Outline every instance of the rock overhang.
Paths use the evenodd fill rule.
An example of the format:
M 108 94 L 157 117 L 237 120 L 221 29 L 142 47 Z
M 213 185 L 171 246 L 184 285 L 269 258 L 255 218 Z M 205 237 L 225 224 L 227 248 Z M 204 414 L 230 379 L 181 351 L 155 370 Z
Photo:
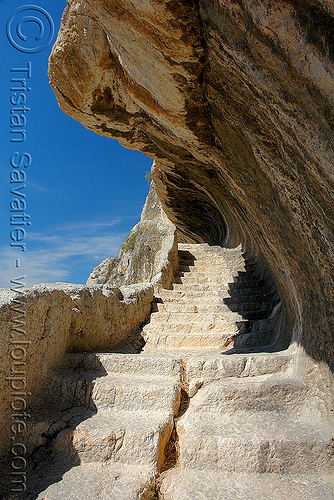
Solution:
M 333 301 L 333 232 L 333 152 L 332 148 L 333 56 L 329 34 L 334 12 L 329 1 L 313 1 L 234 2 L 209 0 L 173 2 L 160 1 L 132 2 L 113 0 L 93 2 L 81 0 L 69 2 L 59 35 L 50 58 L 50 73 L 51 84 L 64 111 L 97 133 L 116 138 L 126 147 L 140 150 L 156 160 L 153 176 L 158 194 L 171 221 L 177 226 L 181 240 L 238 245 L 263 256 L 270 268 L 283 302 L 288 328 L 294 331 L 293 338 L 303 344 L 309 354 L 332 365 L 334 351 L 331 309 Z

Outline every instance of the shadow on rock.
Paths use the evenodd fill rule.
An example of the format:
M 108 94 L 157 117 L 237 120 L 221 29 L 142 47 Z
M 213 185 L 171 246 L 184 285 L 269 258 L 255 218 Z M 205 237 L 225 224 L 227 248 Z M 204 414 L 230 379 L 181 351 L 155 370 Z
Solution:
M 38 403 L 33 404 L 27 412 L 31 416 L 30 421 L 27 425 L 27 432 L 25 438 L 26 458 L 25 476 L 15 476 L 13 466 L 13 455 L 7 456 L 3 465 L 3 477 L 2 500 L 35 500 L 49 485 L 59 482 L 67 471 L 80 464 L 80 458 L 77 450 L 85 443 L 80 443 L 80 436 L 76 435 L 75 428 L 83 421 L 88 419 L 97 413 L 97 409 L 92 399 L 92 392 L 94 385 L 94 380 L 107 374 L 98 357 L 94 354 L 83 354 L 75 356 L 75 362 L 65 364 L 58 370 L 48 375 L 42 392 L 34 398 Z

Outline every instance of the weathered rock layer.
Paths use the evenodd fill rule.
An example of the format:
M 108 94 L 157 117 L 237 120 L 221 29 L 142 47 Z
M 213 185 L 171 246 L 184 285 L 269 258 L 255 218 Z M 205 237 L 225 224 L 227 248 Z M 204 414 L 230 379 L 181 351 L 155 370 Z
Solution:
M 330 0 L 265 0 L 219 0 L 179 1 L 71 0 L 65 11 L 60 32 L 50 59 L 50 80 L 60 104 L 65 112 L 99 134 L 118 138 L 124 146 L 142 151 L 156 160 L 153 175 L 158 194 L 170 219 L 178 229 L 181 240 L 233 246 L 239 244 L 267 261 L 282 299 L 287 328 L 312 356 L 325 361 L 332 367 L 334 350 L 333 333 L 333 200 L 333 43 L 334 9 Z

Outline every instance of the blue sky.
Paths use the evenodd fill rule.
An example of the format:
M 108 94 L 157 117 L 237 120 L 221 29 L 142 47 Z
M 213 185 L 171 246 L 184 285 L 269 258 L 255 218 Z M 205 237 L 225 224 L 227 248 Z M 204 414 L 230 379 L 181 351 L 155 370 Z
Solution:
M 61 14 L 66 4 L 63 0 L 39 0 L 33 3 L 47 10 L 54 22 L 55 33 L 49 46 L 37 53 L 24 53 L 11 45 L 6 34 L 6 23 L 15 13 L 16 9 L 31 2 L 9 0 L 0 0 L 1 16 L 1 41 L 0 140 L 0 287 L 10 287 L 10 280 L 23 276 L 27 286 L 44 282 L 55 282 L 84 283 L 92 269 L 105 258 L 117 256 L 120 247 L 131 228 L 138 222 L 148 189 L 145 173 L 151 169 L 152 160 L 137 152 L 125 149 L 116 141 L 99 136 L 88 130 L 62 112 L 49 85 L 47 74 L 48 57 L 60 25 Z M 26 253 L 20 247 L 11 247 L 10 233 L 16 226 L 10 225 L 10 203 L 15 195 L 11 194 L 10 174 L 13 169 L 10 164 L 10 158 L 16 153 L 30 153 L 33 162 L 26 169 L 26 187 L 20 191 L 26 194 L 26 214 L 30 215 L 31 225 L 23 227 L 26 231 Z M 28 73 L 13 73 L 12 68 L 27 68 L 31 62 L 31 78 L 26 80 L 32 90 L 25 92 L 28 106 L 31 110 L 26 112 L 26 140 L 21 143 L 10 142 L 10 137 L 19 137 L 10 133 L 10 113 L 14 106 L 9 102 L 12 95 L 10 78 L 18 74 L 20 78 Z M 24 35 L 28 37 L 34 35 L 38 25 L 26 22 Z M 10 25 L 13 31 L 17 16 Z

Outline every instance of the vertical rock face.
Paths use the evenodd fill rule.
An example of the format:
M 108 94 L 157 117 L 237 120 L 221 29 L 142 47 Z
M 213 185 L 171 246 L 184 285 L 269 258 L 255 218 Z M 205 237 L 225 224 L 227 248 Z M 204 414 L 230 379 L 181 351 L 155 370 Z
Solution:
M 333 55 L 334 8 L 331 0 L 235 0 L 164 1 L 90 0 L 68 1 L 58 38 L 50 58 L 50 80 L 60 105 L 65 112 L 99 134 L 119 139 L 124 146 L 142 151 L 156 160 L 153 176 L 159 197 L 169 218 L 177 227 L 181 241 L 223 244 L 232 247 L 241 243 L 246 250 L 262 256 L 267 261 L 281 296 L 287 327 L 312 356 L 325 361 L 333 367 L 333 250 Z

